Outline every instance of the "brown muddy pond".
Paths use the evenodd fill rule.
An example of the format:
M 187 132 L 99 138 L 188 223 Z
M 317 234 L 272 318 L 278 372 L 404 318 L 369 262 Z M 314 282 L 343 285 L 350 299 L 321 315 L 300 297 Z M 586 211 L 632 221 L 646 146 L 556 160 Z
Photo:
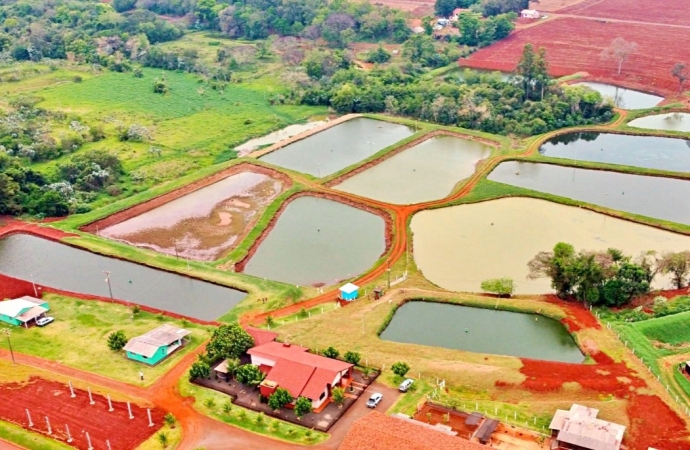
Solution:
M 282 181 L 268 175 L 247 171 L 232 175 L 222 180 L 171 201 L 159 207 L 99 231 L 99 235 L 126 242 L 132 245 L 151 249 L 163 253 L 200 261 L 209 261 L 218 259 L 233 247 L 246 232 L 258 219 L 265 209 L 286 187 Z

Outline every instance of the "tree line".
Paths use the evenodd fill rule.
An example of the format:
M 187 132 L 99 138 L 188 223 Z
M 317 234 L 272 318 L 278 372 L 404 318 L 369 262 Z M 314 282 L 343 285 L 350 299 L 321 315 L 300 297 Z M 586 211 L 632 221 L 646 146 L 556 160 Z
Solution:
M 670 275 L 676 288 L 681 289 L 688 285 L 690 274 L 690 251 L 670 252 L 658 253 L 654 251 L 644 252 L 634 258 L 617 249 L 611 248 L 604 251 L 575 250 L 572 245 L 560 242 L 550 251 L 539 252 L 528 264 L 530 279 L 547 278 L 551 279 L 551 285 L 559 297 L 566 299 L 571 298 L 589 305 L 614 307 L 626 305 L 635 297 L 648 293 L 655 278 L 659 274 Z

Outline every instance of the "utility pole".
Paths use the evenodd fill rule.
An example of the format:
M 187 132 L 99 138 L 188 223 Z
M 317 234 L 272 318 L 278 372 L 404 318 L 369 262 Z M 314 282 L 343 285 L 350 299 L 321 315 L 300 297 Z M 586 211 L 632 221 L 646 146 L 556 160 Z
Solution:
M 2 330 L 4 331 L 3 332 L 7 338 L 10 353 L 11 353 L 12 364 L 14 365 L 16 364 L 14 356 L 10 338 L 11 333 L 11 329 L 6 328 Z
M 388 290 L 390 290 L 391 283 L 390 279 L 391 275 L 390 262 L 388 265 L 387 272 L 388 280 L 387 284 L 388 286 Z
M 109 290 L 110 298 L 113 299 L 112 289 L 110 279 L 111 272 L 106 270 L 104 270 L 103 273 L 105 274 L 106 278 L 105 280 L 108 285 Z

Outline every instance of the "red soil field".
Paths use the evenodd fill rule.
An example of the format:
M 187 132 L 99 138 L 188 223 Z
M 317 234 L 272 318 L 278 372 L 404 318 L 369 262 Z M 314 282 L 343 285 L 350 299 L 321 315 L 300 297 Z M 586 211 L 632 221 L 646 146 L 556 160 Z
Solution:
M 128 418 L 127 405 L 123 402 L 112 402 L 114 411 L 109 413 L 107 399 L 101 395 L 93 394 L 94 405 L 89 404 L 88 392 L 81 390 L 75 390 L 76 397 L 71 399 L 68 385 L 35 377 L 23 383 L 10 383 L 0 385 L 0 418 L 36 432 L 47 435 L 46 415 L 49 418 L 52 430 L 51 438 L 66 442 L 67 438 L 65 425 L 67 425 L 73 440 L 69 445 L 85 450 L 89 449 L 86 435 L 88 431 L 93 448 L 105 449 L 109 440 L 112 450 L 128 450 L 136 447 L 163 425 L 164 412 L 157 408 L 151 410 L 154 426 L 149 428 L 146 409 L 132 403 L 133 420 Z M 26 410 L 28 408 L 34 426 L 29 428 Z
M 557 11 L 558 14 L 568 14 L 580 16 L 645 22 L 650 23 L 682 25 L 687 26 L 690 22 L 690 8 L 686 0 L 643 1 L 638 0 L 587 0 L 566 7 Z M 676 32 L 684 33 L 680 29 Z
M 674 412 L 656 396 L 638 395 L 632 398 L 628 404 L 627 411 L 631 420 L 630 427 L 627 431 L 629 436 L 634 436 L 634 444 L 630 447 L 644 449 L 651 447 L 663 449 L 690 450 L 690 443 L 687 439 L 687 430 L 679 416 Z
M 546 48 L 551 74 L 556 77 L 581 72 L 588 72 L 592 78 L 650 92 L 669 94 L 677 92 L 677 82 L 670 73 L 675 62 L 690 61 L 690 34 L 676 28 L 658 25 L 636 24 L 617 22 L 612 23 L 578 18 L 558 18 L 513 34 L 500 42 L 476 52 L 467 59 L 461 60 L 459 65 L 492 70 L 512 71 L 519 60 L 524 46 L 528 43 Z M 616 75 L 616 62 L 601 59 L 600 54 L 617 36 L 638 43 L 638 48 L 624 64 L 621 75 Z

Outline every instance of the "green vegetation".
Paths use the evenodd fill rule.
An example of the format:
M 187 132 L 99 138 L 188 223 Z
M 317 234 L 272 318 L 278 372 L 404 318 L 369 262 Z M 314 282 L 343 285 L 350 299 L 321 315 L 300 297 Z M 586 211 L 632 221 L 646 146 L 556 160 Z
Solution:
M 391 366 L 391 370 L 397 375 L 401 377 L 404 377 L 410 369 L 409 365 L 407 363 L 403 362 L 396 362 Z
M 312 402 L 308 398 L 300 396 L 295 402 L 294 408 L 294 412 L 296 416 L 299 420 L 304 416 L 312 412 Z
M 637 330 L 650 340 L 657 341 L 675 346 L 681 344 L 690 342 L 690 327 L 687 326 L 690 319 L 690 312 L 685 312 L 644 321 L 631 325 Z
M 276 389 L 274 393 L 269 396 L 268 400 L 268 404 L 271 409 L 275 411 L 279 410 L 293 401 L 294 399 L 287 390 L 280 387 Z
M 14 351 L 40 357 L 83 370 L 128 383 L 150 385 L 175 365 L 183 356 L 196 348 L 208 338 L 208 327 L 188 323 L 185 327 L 192 331 L 189 343 L 159 364 L 152 367 L 127 359 L 123 353 L 114 354 L 108 349 L 107 336 L 114 331 L 121 330 L 128 336 L 140 335 L 160 326 L 161 322 L 156 315 L 143 311 L 133 316 L 130 309 L 123 305 L 93 301 L 85 301 L 54 294 L 47 294 L 43 297 L 48 301 L 56 321 L 45 327 L 33 327 L 28 329 L 17 327 L 12 329 L 12 344 Z M 145 372 L 145 380 L 140 383 L 138 375 L 139 370 Z M 165 318 L 163 322 L 180 325 L 179 321 Z M 7 340 L 0 340 L 0 348 L 7 348 Z
M 251 387 L 255 387 L 259 385 L 264 380 L 266 375 L 260 370 L 258 366 L 257 366 L 250 363 L 239 366 L 236 370 L 235 373 L 235 379 L 241 383 Z
M 197 378 L 207 378 L 211 375 L 211 370 L 209 364 L 204 361 L 197 361 L 192 364 L 189 372 L 190 380 L 193 380 Z
M 213 360 L 220 359 L 237 359 L 242 355 L 250 348 L 254 346 L 254 340 L 238 323 L 223 325 L 214 330 L 211 340 L 207 345 L 206 350 L 209 359 Z
M 324 357 L 335 359 L 341 354 L 338 350 L 331 346 L 327 347 L 322 353 Z
M 43 435 L 25 430 L 18 426 L 4 421 L 0 421 L 0 439 L 12 442 L 23 447 L 38 450 L 69 450 L 74 448 L 55 440 L 43 436 Z
M 118 330 L 108 335 L 107 342 L 108 348 L 113 351 L 119 351 L 123 349 L 128 342 L 127 338 L 122 330 Z
M 164 448 L 171 450 L 177 448 L 182 439 L 182 435 L 183 431 L 181 427 L 174 427 L 166 423 L 159 431 L 158 433 L 154 434 L 135 449 L 137 450 L 160 450 L 161 448 L 160 438 L 158 437 L 159 433 L 164 433 L 167 437 L 167 446 Z
M 492 279 L 486 280 L 481 283 L 481 289 L 487 292 L 493 293 L 500 296 L 504 296 L 511 297 L 514 290 L 514 282 L 511 278 L 503 277 L 504 278 Z
M 216 405 L 227 405 L 228 396 L 219 392 L 191 384 L 187 381 L 187 377 L 183 377 L 180 381 L 179 387 L 181 395 L 194 397 L 194 408 L 201 413 L 214 419 L 255 433 L 265 435 L 274 439 L 309 445 L 315 445 L 328 439 L 328 434 L 312 430 L 275 419 L 266 419 L 261 425 L 257 425 L 256 420 L 259 413 L 235 405 L 227 412 L 223 412 L 224 406 L 219 407 Z M 208 400 L 212 400 L 212 406 L 207 406 Z

